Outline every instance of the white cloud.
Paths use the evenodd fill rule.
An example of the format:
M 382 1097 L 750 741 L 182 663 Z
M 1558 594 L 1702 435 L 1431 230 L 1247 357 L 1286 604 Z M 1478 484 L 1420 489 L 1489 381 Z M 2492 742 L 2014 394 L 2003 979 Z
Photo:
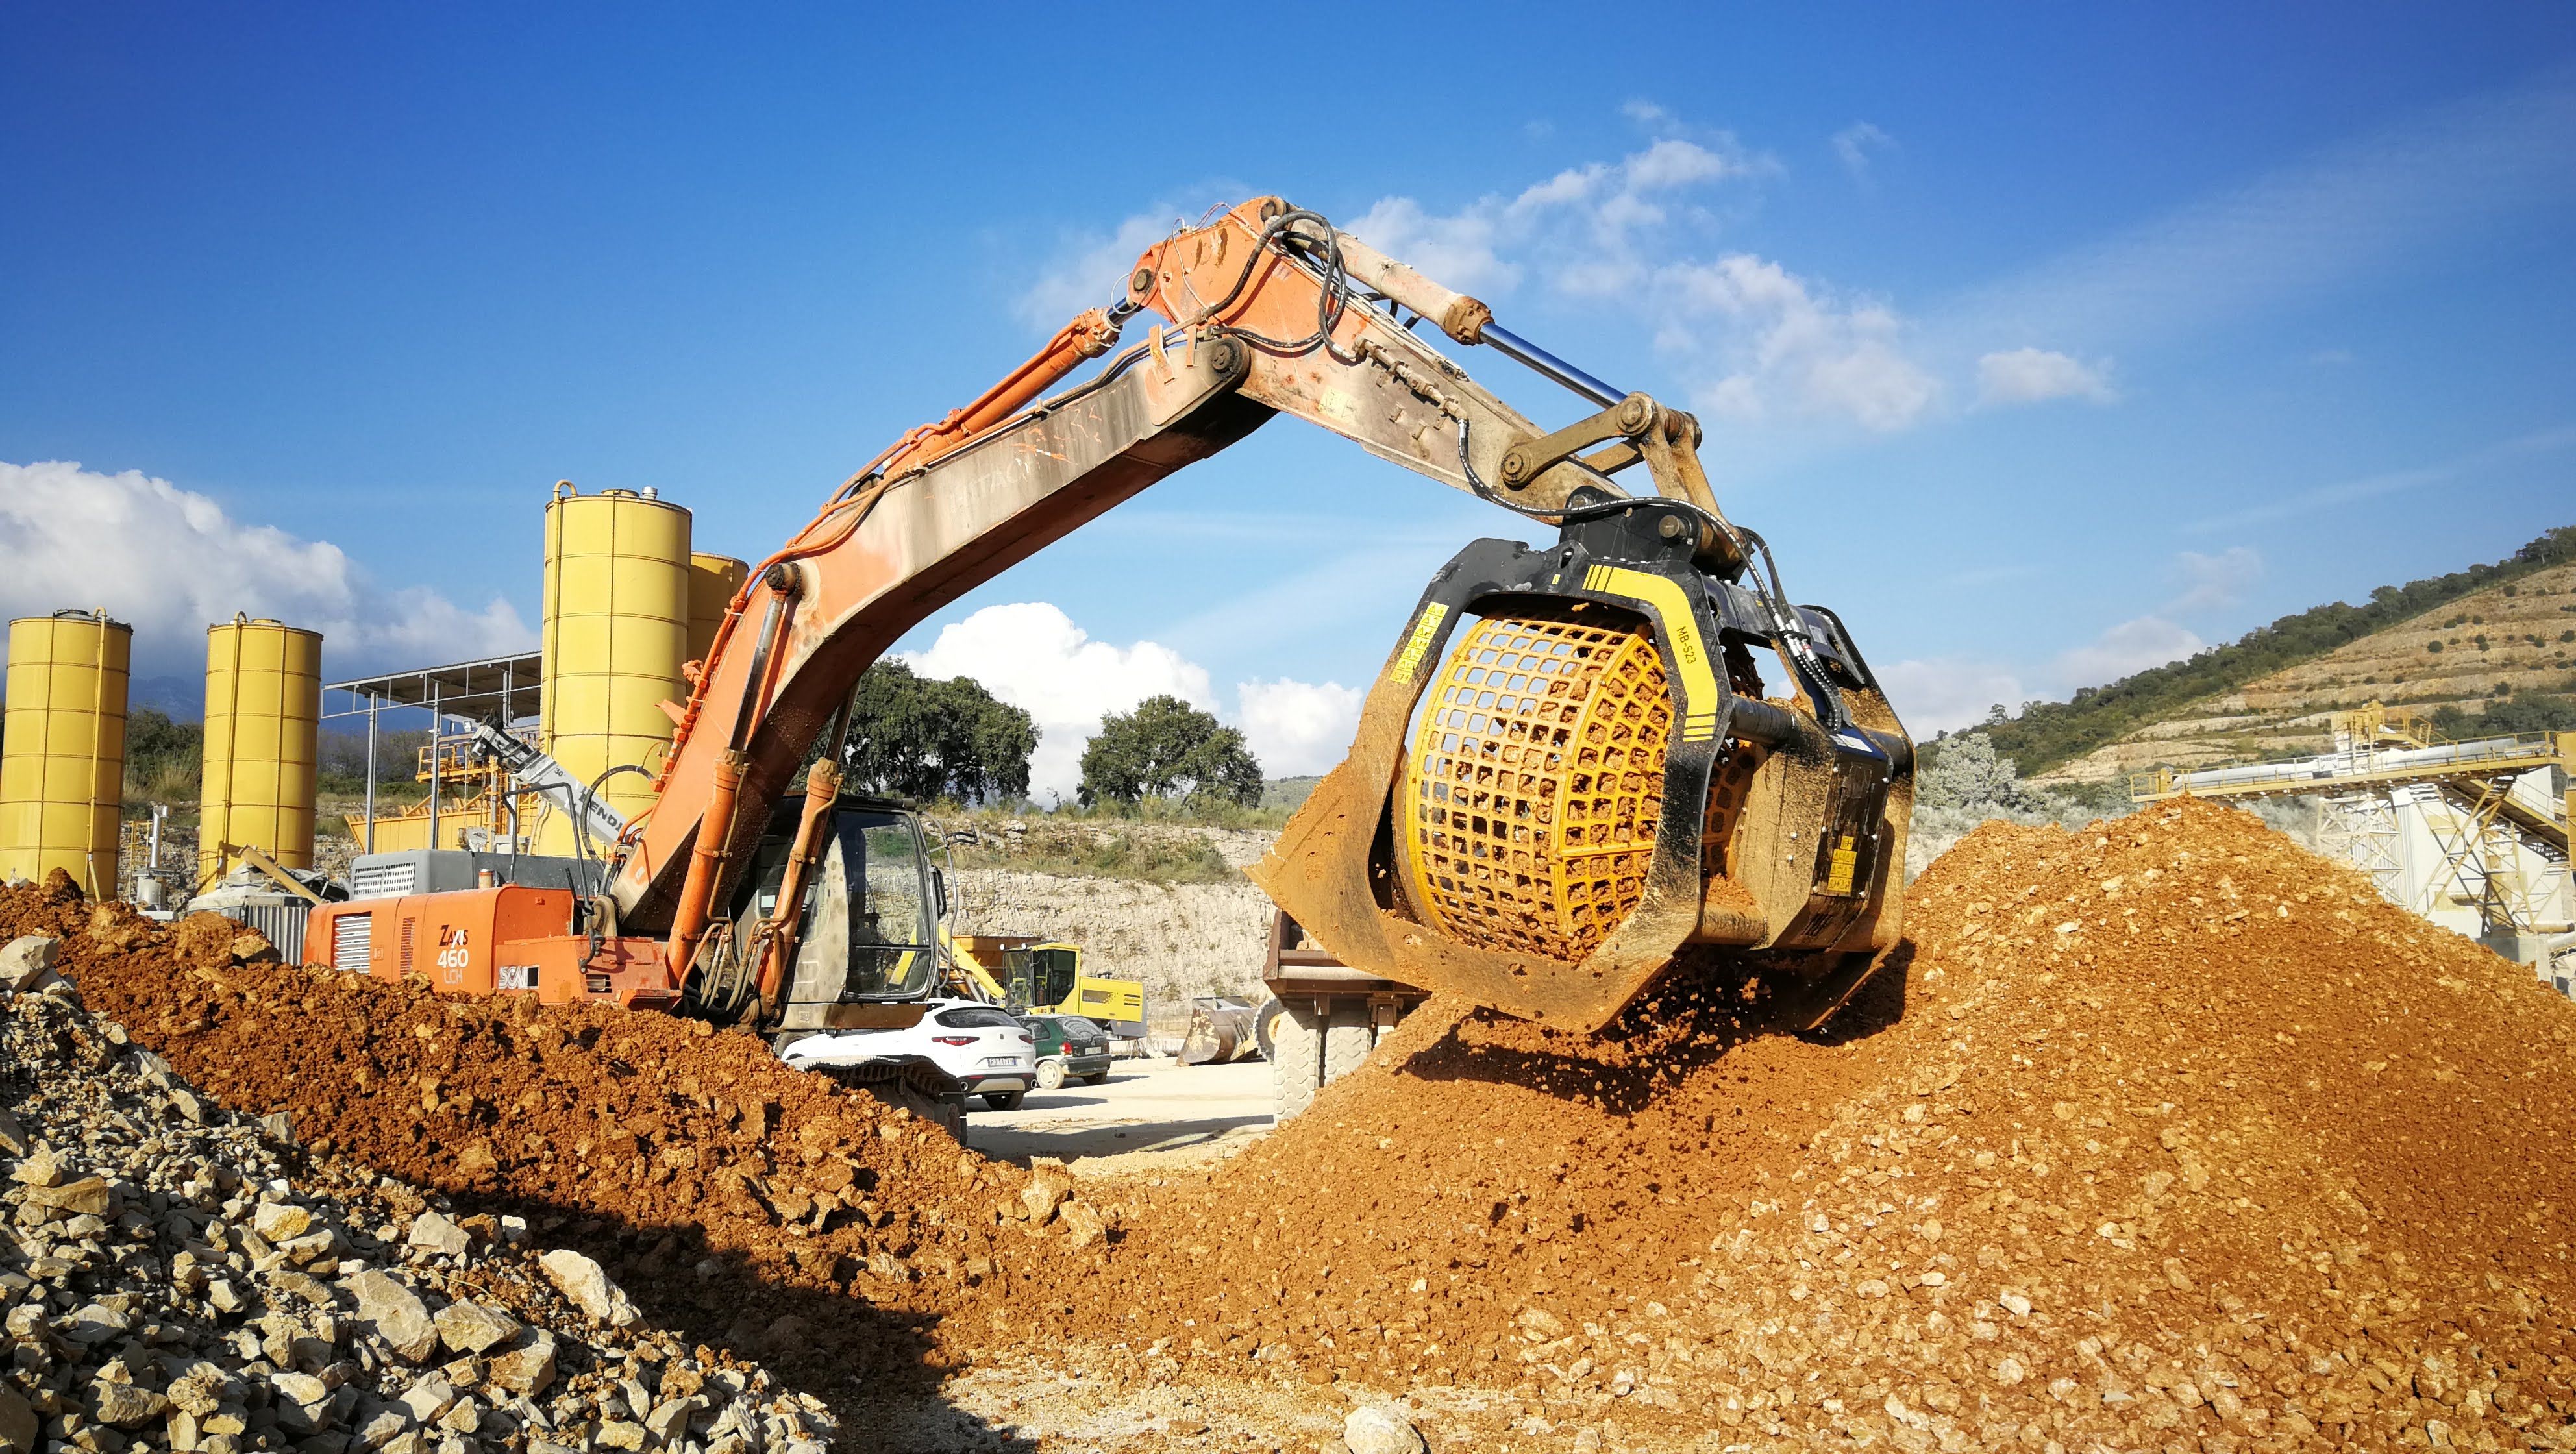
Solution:
M 1700 139 L 1665 134 L 1619 160 L 1565 169 L 1508 197 L 1493 193 L 1454 213 L 1434 213 L 1411 197 L 1387 197 L 1352 224 L 1353 232 L 1455 287 L 1493 297 L 1508 293 L 1530 276 L 1563 297 L 1624 307 L 1654 328 L 1658 348 L 1680 358 L 1698 406 L 1741 420 L 1780 415 L 1842 417 L 1880 431 L 1914 424 L 1940 397 L 1940 382 L 1910 356 L 1905 322 L 1882 301 L 1846 297 L 1762 257 L 1740 252 L 1705 260 L 1689 257 L 1690 246 L 1720 226 L 1709 208 L 1718 186 L 1778 173 L 1779 164 L 1721 132 Z M 1650 103 L 1631 103 L 1627 113 L 1643 125 L 1668 129 L 1671 116 Z
M 1624 309 L 1651 328 L 1658 348 L 1679 359 L 1688 394 L 1703 408 L 1745 420 L 1777 416 L 1842 418 L 1882 432 L 1915 424 L 1940 401 L 1942 383 L 1916 359 L 1909 323 L 1884 301 L 1849 295 L 1750 253 L 1709 257 L 1698 249 L 1723 227 L 1730 187 L 1782 173 L 1778 159 L 1746 147 L 1729 132 L 1687 129 L 1665 108 L 1639 100 L 1624 109 L 1652 138 L 1618 159 L 1566 168 L 1513 192 L 1491 192 L 1451 212 L 1434 209 L 1413 196 L 1388 196 L 1342 224 L 1374 246 L 1456 289 L 1497 300 L 1532 284 L 1563 298 Z M 1022 297 L 1022 314 L 1035 326 L 1051 327 L 1116 286 L 1119 271 L 1163 231 L 1159 212 L 1130 218 L 1112 239 L 1084 238 Z M 1852 145 L 1886 145 L 1884 135 L 1869 127 Z
M 2052 675 L 2073 685 L 2103 685 L 2146 669 L 2186 658 L 2205 648 L 2207 642 L 2183 626 L 2153 614 L 2114 625 L 2090 643 L 2061 653 L 2052 663 Z
M 1727 373 L 1696 391 L 1701 408 L 1736 418 L 1761 418 L 1784 406 L 1796 413 L 1843 415 L 1879 432 L 1915 423 L 1939 399 L 1940 381 L 1907 355 L 1903 322 L 1883 303 L 1838 300 L 1774 262 L 1739 252 L 1709 263 L 1669 265 L 1657 279 L 1668 319 L 1663 340 L 1668 348 L 1688 349 L 1732 365 Z M 1715 317 L 1737 326 L 1713 342 L 1704 342 L 1684 320 Z
M 1952 657 L 1903 660 L 1876 673 L 1908 734 L 1920 740 L 1985 721 L 1992 706 L 2001 705 L 2009 712 L 2017 712 L 2026 694 L 2019 676 L 1999 665 Z
M 1086 309 L 1106 306 L 1123 298 L 1128 274 L 1143 251 L 1181 225 L 1170 210 L 1155 208 L 1125 218 L 1110 235 L 1078 234 L 1068 239 L 1055 261 L 1014 301 L 1014 313 L 1028 325 L 1049 335 Z
M 1169 694 L 1210 710 L 1216 706 L 1206 670 L 1167 647 L 1145 640 L 1124 648 L 1093 639 L 1052 603 L 1033 602 L 988 606 L 944 628 L 926 650 L 895 655 L 918 674 L 935 679 L 971 676 L 999 699 L 1031 713 L 1041 737 L 1031 765 L 1031 793 L 1042 802 L 1052 796 L 1071 801 L 1080 782 L 1080 754 L 1105 714 L 1126 711 L 1150 696 Z
M 1516 289 L 1522 271 L 1499 256 L 1500 227 L 1491 209 L 1472 208 L 1450 216 L 1433 215 L 1412 197 L 1386 197 L 1348 225 L 1347 230 L 1388 255 L 1404 261 L 1454 290 L 1477 295 L 1502 296 Z
M 1282 777 L 1322 773 L 1339 762 L 1351 746 L 1365 692 L 1330 681 L 1319 685 L 1284 679 L 1273 681 L 1255 680 L 1238 684 L 1236 721 L 1267 776 Z
M 1947 586 L 1973 589 L 2033 578 L 2048 573 L 2049 568 L 2035 562 L 2023 561 L 1966 568 L 1940 578 L 1938 583 Z
M 1562 170 L 1513 194 L 1491 193 L 1452 213 L 1437 213 L 1410 196 L 1389 196 L 1342 225 L 1374 246 L 1458 290 L 1493 298 L 1516 291 L 1530 269 L 1506 254 L 1526 257 L 1552 289 L 1578 297 L 1608 297 L 1643 284 L 1653 272 L 1647 237 L 1683 216 L 1699 216 L 1684 195 L 1716 183 L 1776 172 L 1777 162 L 1745 150 L 1730 134 L 1718 133 L 1705 142 L 1674 136 L 1661 137 L 1615 162 L 1597 162 Z M 1661 109 L 1632 102 L 1629 114 L 1649 123 L 1664 119 Z
M 2178 613 L 2233 605 L 2261 578 L 2265 565 L 2259 552 L 2252 547 L 2239 545 L 2214 554 L 2186 551 L 2178 553 L 2177 564 L 2187 583 L 2185 591 L 2164 609 Z
M 323 632 L 328 672 L 470 659 L 530 648 L 537 634 L 499 597 L 476 611 L 425 587 L 381 588 L 336 545 L 232 519 L 215 499 L 133 471 L 107 476 L 61 460 L 22 465 L 0 463 L 0 611 L 9 616 L 44 614 L 66 607 L 101 607 L 134 626 L 137 674 L 191 674 L 202 669 L 205 628 L 241 612 Z
M 1867 180 L 1874 151 L 1895 149 L 1894 139 L 1880 127 L 1865 121 L 1859 121 L 1834 134 L 1831 140 L 1837 156 L 1855 179 Z
M 2029 681 L 2005 665 L 1956 657 L 1904 660 L 1877 672 L 1907 731 L 1918 739 L 1984 722 L 1995 705 L 2017 716 L 2024 701 L 2048 693 L 2061 700 L 2078 687 L 2103 685 L 2149 668 L 2186 658 L 2207 647 L 2203 638 L 2173 621 L 2152 614 L 2116 624 L 2090 642 L 2057 654 Z
M 2088 365 L 2064 353 L 2027 346 L 2018 349 L 1987 353 L 1978 360 L 1979 402 L 1989 405 L 2020 405 L 2076 396 L 2105 404 L 2117 397 L 2108 382 L 2108 363 Z
M 891 656 L 929 679 L 970 676 L 1000 700 L 1030 712 L 1041 737 L 1031 763 L 1031 794 L 1037 801 L 1072 800 L 1080 783 L 1080 756 L 1105 715 L 1126 711 L 1152 695 L 1172 695 L 1225 717 L 1212 691 L 1208 671 L 1168 645 L 1144 640 L 1125 647 L 1094 639 L 1051 602 L 1027 602 L 985 607 L 941 629 L 929 648 Z M 1350 744 L 1364 692 L 1328 682 L 1319 685 L 1284 679 L 1239 682 L 1231 725 L 1239 727 L 1267 776 L 1319 773 L 1338 762 Z
M 1983 722 L 1994 704 L 2017 716 L 2025 696 L 2063 700 L 2077 688 L 2105 685 L 2138 672 L 2192 656 L 2209 645 L 2199 635 L 2170 618 L 2171 614 L 2224 607 L 2236 603 L 2263 574 L 2265 562 L 2253 547 L 2238 546 L 2212 554 L 2184 551 L 2176 557 L 2176 569 L 2185 580 L 2185 591 L 2157 612 L 2115 624 L 2085 644 L 2061 652 L 2036 669 L 2028 682 L 2006 666 L 1957 658 L 1902 661 L 1878 673 L 1908 730 L 1919 738 Z M 1961 572 L 1945 584 L 1978 584 L 2024 573 L 2018 568 Z

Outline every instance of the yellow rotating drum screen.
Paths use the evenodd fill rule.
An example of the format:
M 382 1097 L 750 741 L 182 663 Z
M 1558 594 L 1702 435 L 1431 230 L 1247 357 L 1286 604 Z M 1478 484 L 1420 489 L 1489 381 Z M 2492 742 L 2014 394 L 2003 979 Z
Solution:
M 1463 943 L 1582 959 L 1637 905 L 1655 846 L 1672 712 L 1664 665 L 1648 633 L 1630 618 L 1597 607 L 1544 618 L 1485 618 L 1465 634 L 1428 690 L 1399 794 L 1398 823 L 1413 901 L 1434 927 Z

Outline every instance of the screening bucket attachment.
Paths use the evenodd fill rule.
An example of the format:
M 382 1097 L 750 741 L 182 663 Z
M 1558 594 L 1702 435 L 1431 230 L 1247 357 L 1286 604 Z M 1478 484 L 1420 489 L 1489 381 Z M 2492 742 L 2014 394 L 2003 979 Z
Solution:
M 1552 548 L 1488 539 L 1470 544 L 1433 578 L 1367 696 L 1351 755 L 1320 783 L 1251 876 L 1312 937 L 1352 968 L 1547 1024 L 1599 1030 L 1679 959 L 1759 975 L 1792 1025 L 1815 1026 L 1848 1000 L 1897 942 L 1913 749 L 1839 618 L 1821 607 L 1793 607 L 1751 564 L 1759 541 L 1685 500 L 1615 499 L 1569 511 Z

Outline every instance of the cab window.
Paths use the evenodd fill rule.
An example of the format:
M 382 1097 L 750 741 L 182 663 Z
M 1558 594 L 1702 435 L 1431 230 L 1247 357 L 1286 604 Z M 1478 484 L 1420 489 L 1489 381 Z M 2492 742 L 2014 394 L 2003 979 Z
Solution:
M 936 968 L 931 913 L 924 894 L 925 867 L 914 823 L 906 817 L 880 811 L 845 809 L 835 815 L 835 841 L 831 848 L 847 883 L 849 963 L 847 989 L 850 994 L 906 996 L 921 993 Z
M 1035 1003 L 1052 1006 L 1063 1004 L 1074 996 L 1078 974 L 1075 950 L 1063 948 L 1041 948 L 1029 951 L 1032 973 L 1036 982 L 1034 986 Z

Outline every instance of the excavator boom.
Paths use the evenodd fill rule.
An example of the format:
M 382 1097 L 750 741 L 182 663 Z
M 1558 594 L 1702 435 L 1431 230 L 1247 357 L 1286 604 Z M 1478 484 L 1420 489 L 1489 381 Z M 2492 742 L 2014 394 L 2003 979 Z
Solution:
M 1895 941 L 1911 751 L 1858 651 L 1831 612 L 1790 605 L 1759 536 L 1726 520 L 1701 469 L 1698 421 L 1643 394 L 1621 392 L 1500 327 L 1489 310 L 1276 197 L 1255 199 L 1147 248 L 1111 305 L 1083 314 L 969 406 L 907 434 L 836 490 L 812 522 L 747 577 L 701 666 L 647 808 L 625 827 L 591 931 L 622 968 L 591 980 L 634 1002 L 690 1004 L 691 977 L 720 973 L 773 1009 L 838 786 L 830 771 L 855 681 L 897 638 L 946 604 L 1159 480 L 1288 413 L 1518 516 L 1547 542 L 1477 541 L 1443 570 L 1398 634 L 1367 700 L 1352 757 L 1326 779 L 1253 876 L 1313 936 L 1354 969 L 1552 1021 L 1600 1026 L 1694 944 L 1778 972 L 1828 1013 Z M 1550 429 L 1502 401 L 1433 341 L 1497 351 L 1572 394 L 1579 416 Z M 753 862 L 821 739 L 824 762 L 811 779 L 775 905 L 748 911 Z M 1107 356 L 1095 377 L 1049 396 L 1081 364 Z M 1118 346 L 1130 320 L 1148 317 L 1146 337 Z M 1767 687 L 1754 655 L 1778 662 Z

